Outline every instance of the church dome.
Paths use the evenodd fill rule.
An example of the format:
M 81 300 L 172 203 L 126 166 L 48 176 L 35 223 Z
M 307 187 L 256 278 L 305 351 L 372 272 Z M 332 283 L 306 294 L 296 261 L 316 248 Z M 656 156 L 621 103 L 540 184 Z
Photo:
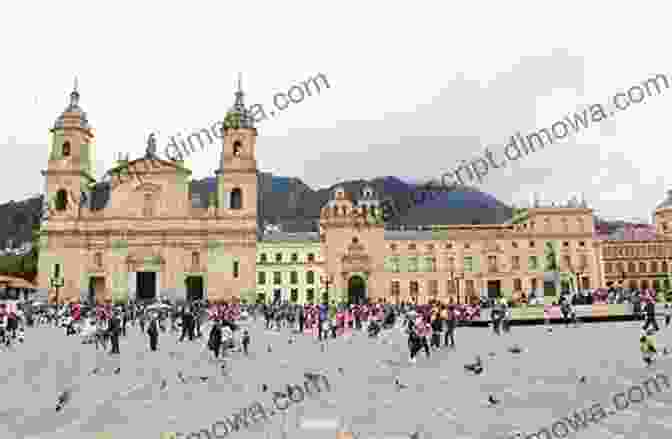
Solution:
M 656 210 L 661 209 L 668 208 L 672 207 L 672 190 L 668 190 L 666 199 L 662 202 L 656 207 Z

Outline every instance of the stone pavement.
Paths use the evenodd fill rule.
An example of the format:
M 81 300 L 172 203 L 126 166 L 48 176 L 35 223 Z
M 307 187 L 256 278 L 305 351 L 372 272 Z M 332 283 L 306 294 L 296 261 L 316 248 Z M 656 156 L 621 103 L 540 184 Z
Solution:
M 108 438 L 161 438 L 161 432 L 178 431 L 187 433 L 205 428 L 255 401 L 272 408 L 270 391 L 281 391 L 289 384 L 303 384 L 305 372 L 321 372 L 329 378 L 332 391 L 290 407 L 285 416 L 277 414 L 268 421 L 226 436 L 238 438 L 281 438 L 284 428 L 291 439 L 335 439 L 335 425 L 346 424 L 360 437 L 393 438 L 419 431 L 419 438 L 504 438 L 515 428 L 531 434 L 576 410 L 600 402 L 606 408 L 612 407 L 611 396 L 643 381 L 657 372 L 672 376 L 672 355 L 662 359 L 651 370 L 643 367 L 639 350 L 639 322 L 588 324 L 576 327 L 555 326 L 551 334 L 542 327 L 514 327 L 509 335 L 495 336 L 486 328 L 458 328 L 456 351 L 444 349 L 427 358 L 420 352 L 416 365 L 409 364 L 405 338 L 397 329 L 377 341 L 358 333 L 350 339 L 329 340 L 324 353 L 314 339 L 302 335 L 290 345 L 286 331 L 281 334 L 263 330 L 261 322 L 250 325 L 252 340 L 250 358 L 234 352 L 227 360 L 231 374 L 226 377 L 204 349 L 204 341 L 177 343 L 175 335 L 161 335 L 158 353 L 148 352 L 147 338 L 140 335 L 138 328 L 131 328 L 128 337 L 121 339 L 121 355 L 114 357 L 96 351 L 94 345 L 82 345 L 77 337 L 65 337 L 64 331 L 51 328 L 29 329 L 26 343 L 9 352 L 0 352 L 0 438 L 92 439 L 104 431 Z M 590 424 L 587 430 L 572 435 L 589 438 L 663 438 L 672 435 L 672 389 L 668 389 L 603 420 L 600 425 Z M 480 353 L 486 370 L 479 376 L 466 376 L 463 367 Z M 58 393 L 69 387 L 73 389 L 72 400 L 61 413 L 54 411 Z M 211 376 L 206 382 L 181 384 L 176 375 L 180 370 L 186 376 Z M 672 346 L 672 328 L 663 330 L 656 338 L 659 346 Z M 516 342 L 525 349 L 520 355 L 506 350 Z M 486 401 L 490 393 L 502 402 L 491 408 Z M 396 376 L 408 387 L 399 391 L 393 383 Z M 94 367 L 102 368 L 102 374 L 89 376 Z M 161 390 L 161 379 L 167 380 L 167 389 Z M 262 392 L 262 384 L 268 384 L 270 392 Z M 586 384 L 577 382 L 585 374 Z

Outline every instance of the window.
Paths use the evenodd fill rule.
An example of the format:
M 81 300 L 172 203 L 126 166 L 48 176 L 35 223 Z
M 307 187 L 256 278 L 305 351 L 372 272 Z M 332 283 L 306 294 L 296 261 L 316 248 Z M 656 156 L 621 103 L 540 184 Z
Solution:
M 475 290 L 474 283 L 474 281 L 472 280 L 467 280 L 466 283 L 466 289 L 468 293 L 472 293 L 473 294 Z
M 434 244 L 427 244 L 426 247 L 427 250 L 430 251 L 434 250 Z
M 513 283 L 514 285 L 514 291 L 521 291 L 522 289 L 522 283 L 521 279 L 517 278 L 515 278 Z
M 400 258 L 397 256 L 391 258 L 392 270 L 394 272 L 400 272 Z
M 570 256 L 566 255 L 563 255 L 563 264 L 565 269 L 567 269 L 571 268 L 571 260 Z
M 242 209 L 242 192 L 240 188 L 236 188 L 231 191 L 230 196 L 230 209 L 234 209 L 237 210 Z
M 313 263 L 315 261 L 315 257 L 313 253 L 309 253 L 307 257 L 307 259 L 309 263 Z
M 663 261 L 661 264 L 661 272 L 666 273 L 668 273 L 668 266 L 667 262 Z
M 533 241 L 529 241 L 529 246 L 530 248 L 534 248 L 535 246 L 535 242 Z
M 612 267 L 612 263 L 605 263 L 605 273 L 612 273 L 613 269 Z
M 618 262 L 616 265 L 617 271 L 619 273 L 624 273 L 624 264 L 622 262 Z
M 241 153 L 242 147 L 241 142 L 239 141 L 235 141 L 233 145 L 233 154 L 235 157 L 239 157 Z
M 436 272 L 436 258 L 434 257 L 427 257 L 426 259 L 426 263 L 428 268 L 430 272 Z
M 536 256 L 530 256 L 529 258 L 528 265 L 528 269 L 531 271 L 536 271 L 538 268 L 538 257 Z
M 438 280 L 429 280 L 428 287 L 429 293 L 430 295 L 435 297 L 438 296 Z
M 65 141 L 62 147 L 62 153 L 63 157 L 67 157 L 70 156 L 71 150 L 71 145 L 69 141 Z
M 455 258 L 453 257 L 449 257 L 447 267 L 448 267 L 448 271 L 452 272 L 456 271 L 455 262 Z
M 297 284 L 298 282 L 298 274 L 296 271 L 292 271 L 290 274 L 290 283 L 293 284 Z
M 233 264 L 233 276 L 234 278 L 238 278 L 240 273 L 239 272 L 240 265 L 239 261 L 234 261 Z
M 409 272 L 417 272 L 418 270 L 418 258 L 416 257 L 409 257 L 408 261 L 409 263 L 408 268 Z
M 391 296 L 395 296 L 395 297 L 400 295 L 400 282 L 398 281 L 392 281 L 391 284 Z
M 291 256 L 291 260 L 293 264 L 294 263 L 298 262 L 298 255 L 297 253 L 293 253 Z
M 265 285 L 266 283 L 266 273 L 264 272 L 258 272 L 258 284 L 261 285 Z
M 497 271 L 497 260 L 496 256 L 488 256 L 488 259 L 489 271 L 493 272 Z
M 353 237 L 352 239 L 352 243 L 355 244 L 357 244 L 359 242 L 357 237 Z
M 282 279 L 281 272 L 274 272 L 273 275 L 274 279 L 273 280 L 275 285 L 277 285 L 281 284 Z
M 451 279 L 452 280 L 447 280 L 447 289 L 448 293 L 453 294 L 457 293 L 456 292 L 456 283 L 455 281 Z
M 579 244 L 579 246 L 584 247 L 585 247 L 585 243 L 584 241 L 580 241 Z
M 582 270 L 586 269 L 588 265 L 588 259 L 586 255 L 579 255 L 579 268 Z
M 144 194 L 143 216 L 153 216 L 153 210 L 152 195 L 147 193 L 148 194 Z
M 410 296 L 415 298 L 416 297 L 418 296 L 419 292 L 419 286 L 418 281 L 410 281 L 409 284 Z
M 95 254 L 94 261 L 95 266 L 100 267 L 102 267 L 102 253 L 98 252 Z
M 513 256 L 512 259 L 512 269 L 515 270 L 519 270 L 520 268 L 520 257 L 518 256 Z
M 198 252 L 192 252 L 191 258 L 192 260 L 192 267 L 195 268 L 199 267 L 200 265 L 200 256 Z M 200 271 L 198 270 L 196 269 L 196 271 Z
M 398 247 L 397 244 L 390 244 L 390 248 L 392 251 L 396 251 Z
M 312 271 L 308 271 L 306 274 L 306 280 L 307 284 L 314 284 L 315 280 L 315 273 Z
M 658 271 L 658 263 L 656 261 L 652 261 L 650 264 L 651 269 L 650 272 L 653 273 L 657 273 Z
M 569 243 L 568 241 L 564 241 L 563 243 L 563 247 L 569 247 Z
M 469 256 L 465 257 L 464 258 L 464 271 L 469 272 L 471 272 L 473 269 L 473 257 Z
M 452 249 L 453 247 L 452 243 L 449 243 L 445 244 L 445 249 Z
M 465 243 L 464 246 L 465 249 L 470 249 L 470 245 L 469 243 Z
M 65 210 L 67 208 L 68 202 L 68 196 L 66 190 L 62 189 L 61 189 L 56 192 L 55 206 L 56 210 L 61 211 Z
M 294 289 L 296 288 L 290 290 L 290 300 L 292 303 L 296 303 L 298 300 L 298 289 Z
M 645 273 L 647 272 L 646 268 L 646 264 L 644 262 L 640 262 L 639 265 L 639 272 L 641 273 Z
M 275 262 L 277 263 L 281 263 L 282 261 L 282 255 L 281 253 L 277 253 L 275 256 Z
M 408 247 L 409 250 L 416 250 L 416 244 L 412 243 L 414 244 L 409 244 Z
M 512 242 L 512 247 L 514 248 L 518 248 L 518 243 L 515 241 Z
M 264 253 L 263 252 L 260 256 L 260 263 L 266 263 L 267 261 L 267 255 Z
M 306 290 L 306 301 L 311 304 L 314 303 L 315 297 L 314 289 L 311 288 Z
M 634 262 L 629 262 L 628 265 L 628 272 L 633 273 L 637 272 L 636 271 L 636 266 Z

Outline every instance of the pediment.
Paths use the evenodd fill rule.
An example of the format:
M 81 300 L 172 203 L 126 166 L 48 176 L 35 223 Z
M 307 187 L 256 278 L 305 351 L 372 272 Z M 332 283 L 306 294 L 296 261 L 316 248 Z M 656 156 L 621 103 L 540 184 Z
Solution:
M 156 184 L 145 182 L 138 185 L 134 188 L 134 191 L 149 192 L 156 193 L 161 191 L 161 186 Z

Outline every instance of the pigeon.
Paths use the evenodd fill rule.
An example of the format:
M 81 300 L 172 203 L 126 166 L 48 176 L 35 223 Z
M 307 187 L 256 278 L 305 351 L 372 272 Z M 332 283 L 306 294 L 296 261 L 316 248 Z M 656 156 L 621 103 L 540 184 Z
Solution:
M 178 371 L 177 377 L 179 378 L 182 383 L 186 384 L 186 381 L 182 372 L 180 371 Z
M 206 381 L 210 378 L 207 376 L 201 376 L 199 377 L 202 383 L 203 382 L 208 382 Z
M 342 367 L 338 367 L 338 369 L 337 369 L 339 373 L 343 375 L 344 373 L 344 369 Z
M 671 353 L 670 352 L 669 348 L 665 347 L 664 347 L 663 351 L 663 355 L 667 355 Z
M 583 376 L 581 378 L 580 376 L 579 382 L 582 383 L 586 383 L 586 378 L 587 377 Z
M 162 391 L 166 389 L 167 387 L 167 381 L 166 379 L 162 379 L 161 382 L 160 390 Z
M 90 374 L 93 375 L 95 375 L 99 373 L 100 372 L 100 368 L 97 367 L 93 369 Z
M 70 401 L 71 397 L 71 390 L 67 390 L 65 391 L 59 395 L 58 400 L 56 407 L 56 412 L 61 411 L 65 404 L 66 404 Z
M 264 392 L 268 391 L 268 386 L 266 384 L 262 384 L 262 392 Z
M 117 375 L 120 373 L 121 369 L 122 368 L 118 367 L 114 370 L 114 374 L 118 374 Z
M 288 339 L 288 344 L 292 345 L 291 344 L 293 343 L 293 339 L 291 338 Z
M 493 395 L 489 395 L 488 400 L 488 401 L 491 405 L 495 405 L 499 403 L 501 401 L 496 400 Z
M 267 350 L 267 352 L 271 353 L 272 352 L 272 348 L 271 345 L 268 345 Z
M 418 439 L 420 438 L 419 433 L 420 432 L 416 432 L 412 433 L 409 437 L 409 439 Z
M 507 350 L 511 353 L 518 354 L 522 352 L 522 348 L 517 345 L 515 345 L 510 348 Z
M 401 383 L 400 382 L 398 378 L 395 378 L 395 385 L 397 389 L 398 390 L 402 390 L 407 388 L 408 386 Z
M 472 372 L 477 375 L 482 373 L 483 372 L 483 368 L 482 363 L 480 356 L 476 356 L 476 362 L 472 364 L 468 364 L 464 366 L 465 370 Z

